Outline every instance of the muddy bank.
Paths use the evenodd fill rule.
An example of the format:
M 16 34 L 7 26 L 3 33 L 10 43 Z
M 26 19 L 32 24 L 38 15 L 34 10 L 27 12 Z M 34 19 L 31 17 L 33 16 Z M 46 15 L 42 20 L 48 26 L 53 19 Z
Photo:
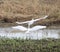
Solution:
M 37 19 L 39 16 L 28 15 L 26 16 L 22 17 L 24 16 L 20 17 L 22 16 L 18 17 L 16 17 L 12 18 L 14 17 L 10 18 L 4 17 L 6 18 L 1 17 L 0 20 L 0 27 L 3 26 L 14 26 L 19 24 L 14 23 L 17 21 L 21 22 L 31 20 L 32 18 Z M 58 18 L 54 16 L 54 17 L 49 15 L 48 18 L 44 19 L 45 20 L 40 20 L 34 23 L 32 26 L 39 25 L 44 25 L 49 26 L 56 25 L 54 26 L 59 25 L 60 25 L 60 19 L 58 19 Z M 26 24 L 22 24 L 26 26 L 28 25 Z
M 52 23 L 46 22 L 40 21 L 42 22 L 37 22 L 30 26 L 32 27 L 36 25 L 46 25 L 48 29 L 49 28 L 52 29 L 50 28 L 55 28 L 56 30 L 56 28 L 59 29 L 60 29 L 60 24 L 58 22 L 58 24 L 54 22 L 55 23 L 50 22 Z M 11 27 L 19 25 L 15 23 L 0 23 L 0 27 Z M 21 24 L 23 25 L 20 24 L 22 26 L 28 27 L 28 25 L 26 24 Z
M 14 0 L 15 1 L 9 0 L 1 0 L 0 3 L 0 27 L 2 23 L 3 24 L 6 23 L 7 25 L 4 26 L 8 26 L 8 24 L 9 24 L 13 25 L 11 24 L 15 24 L 16 21 L 21 21 L 19 22 L 31 20 L 32 18 L 36 19 L 42 17 L 46 15 L 49 15 L 48 18 L 40 21 L 38 21 L 31 26 L 36 25 L 40 25 L 38 24 L 43 25 L 48 25 L 46 26 L 55 25 L 59 25 L 60 23 L 60 2 L 59 4 L 60 0 L 53 0 L 55 1 L 48 0 L 44 1 L 46 0 L 41 1 L 43 0 L 32 0 L 34 1 L 30 0 L 16 0 L 18 1 Z M 9 25 L 9 26 L 10 26 L 11 25 Z
M 32 15 L 26 15 L 20 14 L 18 15 L 11 16 L 13 15 L 9 16 L 11 17 L 7 16 L 1 16 L 0 14 L 0 22 L 3 23 L 13 23 L 17 21 L 24 21 L 28 20 L 32 18 Z

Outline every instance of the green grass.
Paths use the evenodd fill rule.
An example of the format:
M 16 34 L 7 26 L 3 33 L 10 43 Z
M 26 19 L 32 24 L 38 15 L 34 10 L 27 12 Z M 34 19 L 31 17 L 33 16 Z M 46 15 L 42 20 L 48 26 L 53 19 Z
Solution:
M 52 39 L 44 40 L 46 39 L 38 40 L 23 40 L 17 39 L 13 39 L 3 38 L 5 39 L 1 38 L 0 41 L 0 52 L 60 52 L 60 39 Z

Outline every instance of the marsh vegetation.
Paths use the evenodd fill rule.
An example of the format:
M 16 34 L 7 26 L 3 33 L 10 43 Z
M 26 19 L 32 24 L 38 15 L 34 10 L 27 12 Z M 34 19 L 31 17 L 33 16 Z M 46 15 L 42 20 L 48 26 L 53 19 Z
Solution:
M 0 0 L 0 23 L 14 23 L 16 21 L 25 21 L 33 19 L 32 18 L 36 19 L 37 18 L 43 17 L 45 15 L 50 15 L 48 16 L 50 17 L 45 20 L 39 21 L 33 25 L 40 24 L 45 25 L 49 25 L 58 24 L 60 23 L 60 0 L 52 0 L 54 1 L 50 0 L 12 0 L 14 1 L 10 0 Z
M 48 26 L 46 27 L 51 26 L 50 29 L 51 27 L 54 28 L 52 27 L 57 28 L 55 27 L 56 25 L 59 30 L 60 27 L 60 0 L 0 0 L 0 27 L 3 27 L 1 28 L 6 27 L 10 27 L 18 25 L 14 22 L 18 21 L 22 22 L 23 21 L 27 21 L 32 19 L 32 18 L 36 19 L 42 17 L 46 15 L 49 15 L 47 19 L 39 21 L 38 21 L 31 26 L 40 25 L 44 25 Z M 0 52 L 60 52 L 60 39 L 48 39 L 34 40 L 28 39 L 30 40 L 26 39 L 24 40 L 19 38 L 17 39 L 18 38 L 9 39 L 11 38 L 6 38 L 2 37 L 2 39 L 0 36 Z M 1 31 L 4 35 L 4 31 L 6 33 L 9 31 L 5 29 L 6 30 L 2 29 L 2 31 L 0 28 L 0 33 Z M 57 29 L 56 32 L 55 30 L 53 34 L 52 32 L 52 36 L 54 33 L 57 35 L 56 33 Z M 24 24 L 22 25 L 26 26 L 28 25 Z M 59 33 L 59 36 L 60 34 L 59 32 L 60 32 L 60 31 L 57 33 Z M 49 32 L 50 34 L 50 31 Z
M 4 38 L 0 38 L 0 52 L 60 52 L 60 39 L 49 39 L 45 40 L 47 39 L 37 40 L 26 40 L 28 39 L 25 40 L 21 39 L 23 40 L 18 39 L 14 39 Z

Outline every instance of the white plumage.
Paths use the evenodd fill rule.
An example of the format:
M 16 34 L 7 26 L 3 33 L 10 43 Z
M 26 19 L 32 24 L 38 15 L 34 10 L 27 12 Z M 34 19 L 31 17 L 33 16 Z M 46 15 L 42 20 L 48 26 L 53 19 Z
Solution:
M 15 22 L 18 24 L 22 24 L 27 23 L 31 25 L 32 24 L 36 21 L 44 19 L 48 17 L 47 14 L 45 17 L 36 19 L 35 20 L 33 19 L 29 21 L 21 22 Z
M 22 26 L 15 26 L 11 28 L 17 29 L 21 31 L 27 31 L 27 28 Z
M 43 28 L 46 28 L 46 26 L 42 26 L 38 25 L 31 28 L 30 29 L 30 25 L 31 25 L 36 21 L 47 18 L 48 16 L 46 14 L 46 16 L 42 18 L 36 19 L 35 20 L 33 19 L 29 21 L 23 22 L 16 22 L 17 24 L 21 24 L 28 23 L 28 28 L 21 26 L 16 26 L 11 28 L 18 29 L 21 31 L 26 31 L 26 33 L 29 33 L 31 31 L 36 31 Z
M 26 31 L 24 32 L 28 33 L 32 31 L 36 31 L 40 29 L 46 28 L 46 26 L 42 26 L 38 25 L 39 26 L 35 26 L 31 28 L 27 28 L 22 26 L 16 26 L 11 28 L 17 29 L 21 31 Z
M 34 31 L 36 31 L 40 29 L 46 28 L 46 26 L 42 26 L 38 25 L 31 28 L 28 28 L 26 32 L 27 33 Z

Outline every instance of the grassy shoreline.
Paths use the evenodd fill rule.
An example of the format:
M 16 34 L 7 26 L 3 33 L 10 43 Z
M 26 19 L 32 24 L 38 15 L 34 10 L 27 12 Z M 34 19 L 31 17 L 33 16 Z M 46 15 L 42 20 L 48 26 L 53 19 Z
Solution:
M 60 52 L 60 39 L 51 39 L 45 40 L 47 39 L 37 40 L 25 40 L 21 39 L 23 40 L 17 39 L 9 39 L 7 38 L 3 39 L 5 38 L 0 38 L 0 52 Z

